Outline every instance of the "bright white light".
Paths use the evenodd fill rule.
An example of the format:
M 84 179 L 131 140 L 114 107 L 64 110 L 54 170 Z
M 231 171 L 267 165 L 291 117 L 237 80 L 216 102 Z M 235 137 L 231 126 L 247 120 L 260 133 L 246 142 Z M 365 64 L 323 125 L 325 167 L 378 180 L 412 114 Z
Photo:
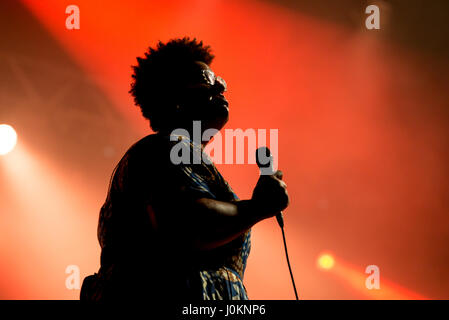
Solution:
M 17 142 L 17 136 L 16 132 L 10 125 L 2 124 L 0 126 L 0 155 L 4 155 L 8 153 L 13 150 Z

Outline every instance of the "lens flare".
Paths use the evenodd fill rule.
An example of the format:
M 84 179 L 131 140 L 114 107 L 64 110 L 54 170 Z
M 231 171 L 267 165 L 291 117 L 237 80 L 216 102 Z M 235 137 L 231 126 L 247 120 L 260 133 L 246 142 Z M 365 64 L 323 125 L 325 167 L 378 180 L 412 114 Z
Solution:
M 5 155 L 13 150 L 17 142 L 17 136 L 16 132 L 10 125 L 2 124 L 0 126 L 0 155 Z
M 318 267 L 325 270 L 329 270 L 332 269 L 335 263 L 335 261 L 332 255 L 328 254 L 321 254 L 318 258 L 317 263 Z

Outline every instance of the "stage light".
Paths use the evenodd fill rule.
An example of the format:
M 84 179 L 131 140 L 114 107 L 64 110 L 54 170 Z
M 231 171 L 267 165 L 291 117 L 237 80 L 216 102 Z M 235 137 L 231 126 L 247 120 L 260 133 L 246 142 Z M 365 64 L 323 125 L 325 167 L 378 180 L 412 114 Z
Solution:
M 335 263 L 335 261 L 332 255 L 328 254 L 323 254 L 321 255 L 320 255 L 317 261 L 318 267 L 325 270 L 329 270 L 332 269 Z
M 17 136 L 16 132 L 10 125 L 2 124 L 0 126 L 0 155 L 4 155 L 8 153 L 13 150 L 16 144 L 17 140 Z

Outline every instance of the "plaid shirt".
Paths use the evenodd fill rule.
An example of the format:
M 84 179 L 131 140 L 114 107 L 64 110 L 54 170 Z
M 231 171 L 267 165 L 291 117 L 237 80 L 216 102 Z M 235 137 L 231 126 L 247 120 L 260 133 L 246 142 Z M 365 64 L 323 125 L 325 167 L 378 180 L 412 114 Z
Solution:
M 224 201 L 237 201 L 238 198 L 202 149 L 184 136 L 165 136 L 158 134 L 153 134 L 142 139 L 130 148 L 115 168 L 106 200 L 100 212 L 98 228 L 98 239 L 102 250 L 100 271 L 84 280 L 80 298 L 90 300 L 101 300 L 112 296 L 139 295 L 150 290 L 155 297 L 169 296 L 207 300 L 223 299 L 230 300 L 245 300 L 249 298 L 242 282 L 251 245 L 250 229 L 232 241 L 220 247 L 205 251 L 193 251 L 180 245 L 189 235 L 188 230 L 183 229 L 182 221 L 195 213 L 177 209 L 176 204 L 200 198 L 209 198 Z M 175 145 L 189 151 L 191 155 L 209 159 L 208 164 L 202 160 L 200 164 L 173 164 L 169 157 Z M 175 218 L 181 223 L 172 224 Z M 167 202 L 175 205 L 167 207 Z M 144 285 L 148 290 L 140 290 Z

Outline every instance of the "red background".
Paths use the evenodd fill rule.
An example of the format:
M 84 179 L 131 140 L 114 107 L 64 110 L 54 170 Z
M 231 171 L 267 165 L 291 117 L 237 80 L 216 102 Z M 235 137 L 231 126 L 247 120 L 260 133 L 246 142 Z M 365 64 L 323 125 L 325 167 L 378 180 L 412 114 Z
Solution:
M 130 145 L 151 131 L 128 93 L 134 59 L 158 41 L 185 36 L 196 37 L 211 46 L 216 58 L 210 67 L 227 80 L 231 114 L 227 128 L 279 129 L 279 168 L 283 169 L 292 203 L 285 212 L 286 233 L 291 261 L 300 297 L 304 299 L 429 298 L 449 298 L 448 255 L 447 245 L 449 238 L 448 104 L 449 98 L 447 32 L 440 24 L 447 16 L 445 6 L 414 7 L 377 1 L 381 9 L 381 30 L 367 30 L 364 25 L 366 3 L 362 1 L 342 1 L 338 8 L 323 0 L 308 6 L 305 1 L 177 1 L 7 1 L 1 3 L 0 122 L 13 125 L 20 136 L 16 149 L 0 159 L 0 299 L 77 299 L 80 291 L 65 288 L 67 265 L 79 265 L 83 277 L 98 270 L 100 249 L 96 239 L 98 212 L 105 198 L 110 174 L 116 163 Z M 273 218 L 253 227 L 252 250 L 244 280 L 250 299 L 294 299 L 284 255 L 280 230 Z M 256 165 L 218 165 L 240 198 L 249 198 L 258 177 Z M 365 286 L 365 267 L 372 264 L 380 267 L 381 290 L 368 290 Z M 71 3 L 80 7 L 80 30 L 67 30 L 65 9 Z M 326 272 L 316 267 L 316 259 L 323 252 L 331 252 L 336 260 L 335 268 Z

